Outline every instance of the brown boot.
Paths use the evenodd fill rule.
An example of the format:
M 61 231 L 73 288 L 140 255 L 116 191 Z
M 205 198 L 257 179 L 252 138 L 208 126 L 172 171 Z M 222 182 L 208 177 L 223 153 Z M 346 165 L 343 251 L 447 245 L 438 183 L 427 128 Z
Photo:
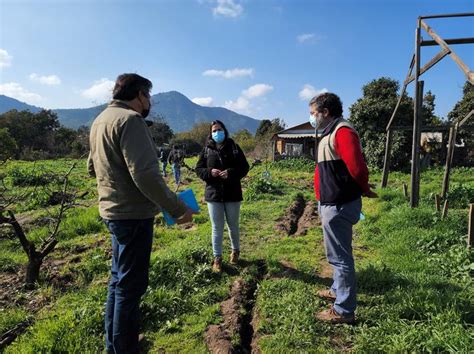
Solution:
M 240 255 L 240 251 L 232 251 L 231 255 L 230 256 L 230 263 L 234 265 L 238 264 L 239 259 Z
M 335 301 L 336 299 L 336 295 L 329 289 L 325 289 L 321 290 L 318 290 L 317 292 L 317 296 L 326 300 L 331 301 Z
M 324 310 L 315 314 L 315 317 L 319 320 L 331 323 L 332 324 L 354 324 L 355 322 L 355 318 L 354 314 L 345 316 L 338 314 L 334 309 L 332 305 L 330 309 Z
M 220 273 L 222 272 L 222 257 L 218 256 L 220 257 L 215 257 L 214 260 L 212 267 L 213 272 Z

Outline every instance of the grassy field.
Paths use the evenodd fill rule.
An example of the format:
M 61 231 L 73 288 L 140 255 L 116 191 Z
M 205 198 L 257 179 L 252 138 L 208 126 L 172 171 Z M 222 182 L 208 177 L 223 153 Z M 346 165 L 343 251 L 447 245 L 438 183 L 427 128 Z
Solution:
M 421 199 L 420 208 L 411 209 L 402 193 L 402 184 L 409 181 L 408 174 L 394 173 L 390 175 L 389 188 L 378 191 L 380 199 L 362 201 L 366 218 L 355 227 L 354 246 L 359 287 L 357 322 L 354 326 L 332 326 L 316 321 L 313 314 L 329 305 L 315 296 L 316 291 L 330 284 L 331 273 L 325 261 L 321 230 L 315 221 L 303 236 L 288 235 L 275 226 L 287 218 L 290 207 L 296 199 L 314 200 L 312 189 L 312 165 L 300 161 L 283 162 L 254 167 L 244 181 L 245 195 L 241 215 L 243 262 L 237 266 L 225 265 L 223 275 L 212 274 L 211 228 L 203 197 L 204 185 L 193 173 L 184 171 L 182 188 L 193 188 L 203 211 L 195 217 L 193 226 L 165 227 L 161 217 L 157 216 L 150 272 L 150 285 L 142 303 L 144 343 L 143 351 L 208 353 L 209 334 L 208 327 L 225 323 L 224 303 L 231 297 L 231 285 L 241 278 L 247 289 L 239 315 L 244 330 L 231 332 L 230 342 L 236 350 L 243 352 L 258 348 L 264 353 L 349 351 L 360 352 L 470 352 L 474 346 L 474 264 L 472 255 L 466 248 L 468 202 L 474 201 L 474 169 L 459 169 L 452 172 L 449 216 L 443 220 L 434 208 L 433 193 L 439 193 L 442 177 L 441 169 L 422 172 Z M 110 258 L 110 242 L 108 232 L 99 217 L 96 202 L 95 181 L 85 175 L 85 161 L 78 161 L 78 166 L 72 173 L 71 188 L 88 193 L 76 208 L 68 213 L 61 228 L 60 241 L 43 266 L 40 283 L 36 289 L 27 291 L 21 287 L 26 257 L 18 242 L 4 227 L 0 230 L 0 335 L 16 327 L 18 335 L 14 342 L 0 350 L 7 353 L 62 352 L 97 352 L 103 350 L 103 319 Z M 5 183 L 17 195 L 28 195 L 26 201 L 14 206 L 18 218 L 28 231 L 29 240 L 39 243 L 47 234 L 48 228 L 44 221 L 56 207 L 48 207 L 48 192 L 42 188 L 22 187 L 33 171 L 67 171 L 73 160 L 30 162 L 12 162 L 2 166 L 0 173 L 6 176 Z M 60 189 L 59 181 L 41 179 L 38 183 L 51 191 Z M 229 243 L 226 238 L 224 261 L 228 260 Z M 379 182 L 381 174 L 374 172 L 370 180 Z

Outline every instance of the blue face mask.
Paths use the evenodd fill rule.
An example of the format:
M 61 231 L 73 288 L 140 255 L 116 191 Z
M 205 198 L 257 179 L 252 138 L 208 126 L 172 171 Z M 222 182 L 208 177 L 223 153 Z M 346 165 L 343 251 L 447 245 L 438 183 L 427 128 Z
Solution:
M 217 130 L 219 131 L 212 132 L 212 139 L 218 144 L 222 143 L 224 141 L 225 137 L 225 132 L 221 130 Z
M 318 124 L 317 125 L 317 121 L 316 118 L 312 115 L 310 115 L 309 120 L 310 123 L 313 128 L 316 128 Z

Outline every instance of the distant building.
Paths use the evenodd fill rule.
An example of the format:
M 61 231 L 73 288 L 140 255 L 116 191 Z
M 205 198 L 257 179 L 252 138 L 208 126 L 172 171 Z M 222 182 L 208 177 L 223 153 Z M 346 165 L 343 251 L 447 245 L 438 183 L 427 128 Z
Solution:
M 272 138 L 273 144 L 273 155 L 275 160 L 294 157 L 306 157 L 314 160 L 315 142 L 315 130 L 308 121 L 307 122 L 286 129 L 274 134 Z

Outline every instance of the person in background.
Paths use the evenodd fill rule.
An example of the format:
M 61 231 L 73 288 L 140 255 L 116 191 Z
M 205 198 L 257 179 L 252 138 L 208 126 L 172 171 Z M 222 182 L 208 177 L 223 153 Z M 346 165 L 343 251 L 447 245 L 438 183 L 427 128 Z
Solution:
M 319 296 L 334 303 L 330 309 L 322 311 L 316 314 L 317 319 L 332 323 L 355 323 L 356 297 L 356 281 L 354 260 L 352 250 L 352 227 L 359 221 L 362 205 L 361 196 L 372 198 L 377 197 L 376 193 L 372 191 L 368 181 L 368 169 L 362 154 L 361 146 L 357 132 L 347 121 L 342 118 L 342 104 L 340 98 L 332 93 L 324 93 L 313 98 L 309 104 L 311 125 L 321 131 L 320 139 L 317 149 L 317 163 L 314 176 L 314 188 L 316 197 L 319 201 L 319 213 L 322 224 L 325 248 L 327 259 L 333 269 L 333 283 L 330 289 L 317 291 Z
M 181 167 L 183 163 L 184 159 L 184 152 L 180 149 L 178 145 L 173 145 L 173 147 L 168 157 L 168 161 L 171 165 L 176 185 L 180 185 L 181 173 Z
M 176 218 L 178 223 L 191 222 L 193 211 L 185 206 L 169 189 L 160 174 L 155 146 L 145 120 L 151 108 L 150 92 L 153 84 L 147 79 L 136 74 L 123 74 L 118 76 L 113 91 L 113 99 L 105 109 L 95 118 L 90 131 L 90 152 L 88 160 L 88 171 L 90 175 L 96 177 L 99 201 L 99 213 L 111 233 L 112 251 L 111 277 L 109 282 L 105 318 L 105 340 L 107 353 L 138 353 L 139 323 L 139 308 L 140 300 L 148 285 L 149 265 L 152 243 L 154 216 L 163 208 Z
M 168 162 L 169 151 L 167 148 L 163 147 L 160 148 L 160 153 L 159 158 L 162 164 L 162 175 L 165 177 L 167 177 L 167 170 L 166 170 Z
M 232 251 L 230 257 L 230 264 L 237 264 L 240 256 L 240 232 L 239 221 L 241 201 L 243 200 L 241 179 L 246 176 L 249 170 L 249 165 L 242 150 L 230 137 L 225 125 L 221 121 L 217 120 L 211 123 L 207 145 L 201 153 L 195 169 L 198 176 L 206 183 L 205 196 L 212 225 L 212 243 L 214 259 L 213 270 L 217 272 L 222 272 L 222 246 L 225 220 L 228 227 Z

